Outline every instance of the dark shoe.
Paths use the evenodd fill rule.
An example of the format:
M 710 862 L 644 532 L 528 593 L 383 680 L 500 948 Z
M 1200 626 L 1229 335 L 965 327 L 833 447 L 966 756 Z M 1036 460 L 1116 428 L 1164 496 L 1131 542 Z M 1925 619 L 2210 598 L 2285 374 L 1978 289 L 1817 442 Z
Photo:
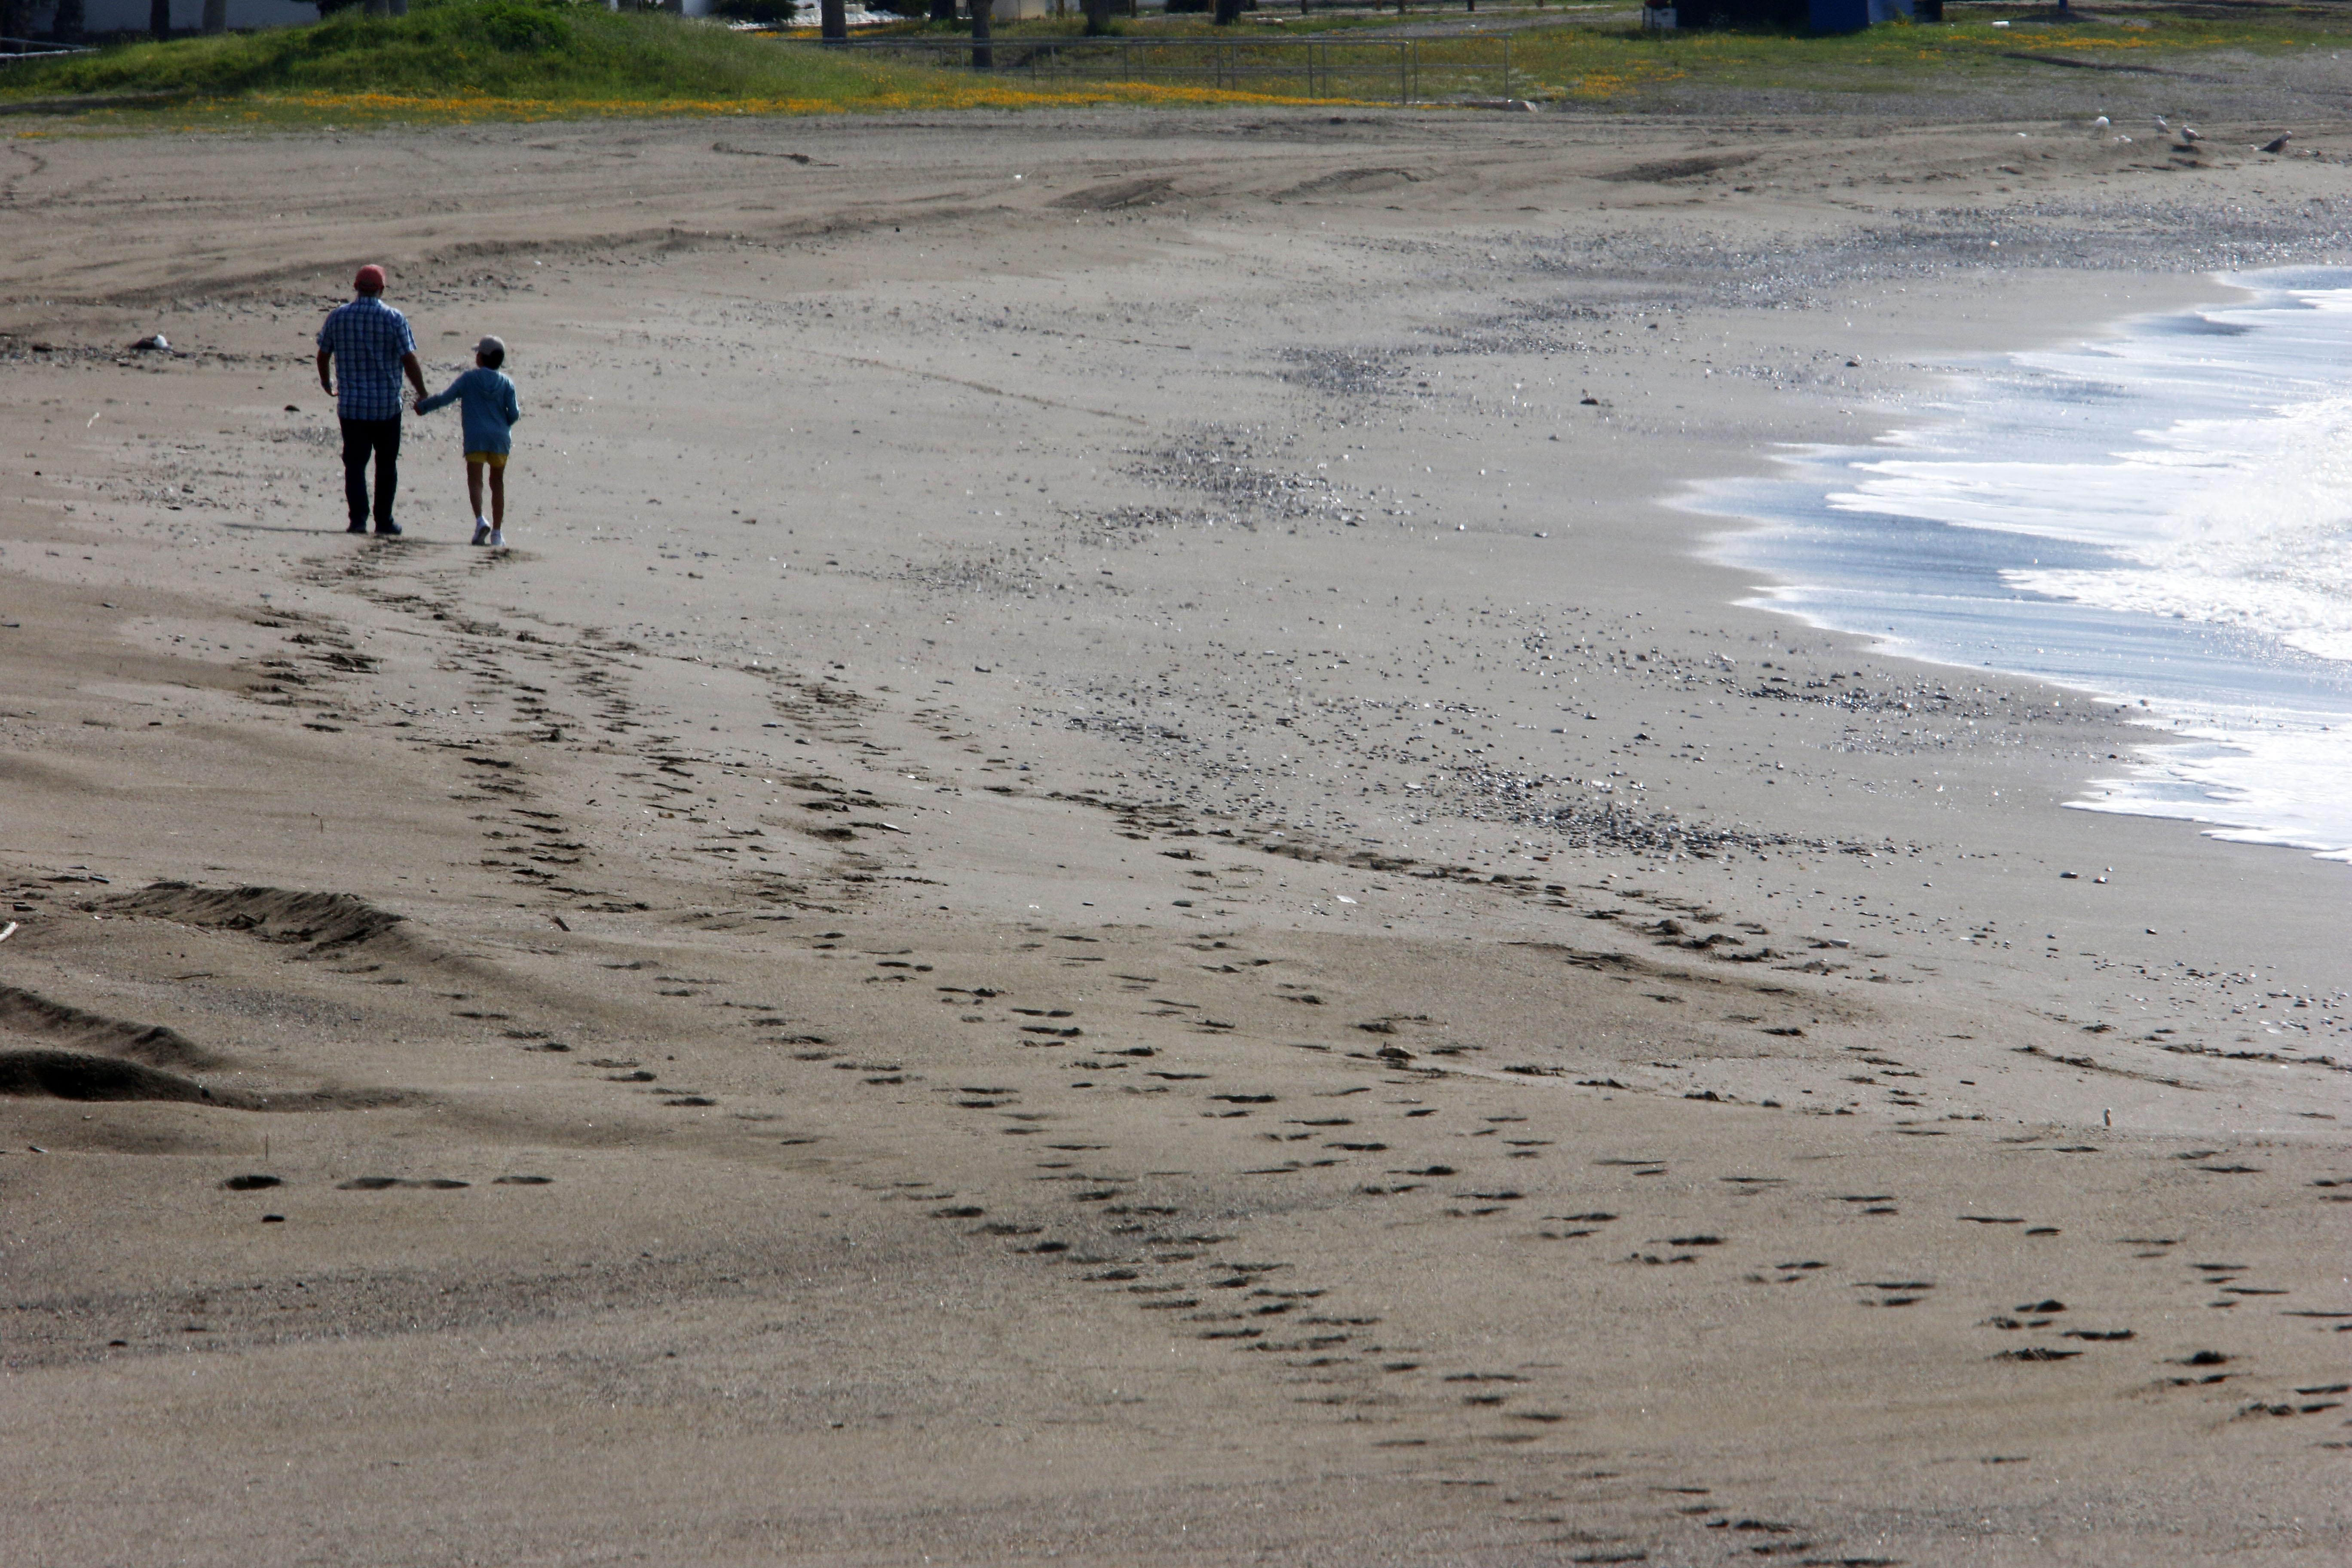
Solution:
M 368 531 L 367 522 L 362 521 L 350 524 L 347 529 L 347 532 L 357 534 L 365 534 Z
M 380 536 L 399 536 L 404 531 L 395 523 L 384 521 L 375 524 L 374 532 Z

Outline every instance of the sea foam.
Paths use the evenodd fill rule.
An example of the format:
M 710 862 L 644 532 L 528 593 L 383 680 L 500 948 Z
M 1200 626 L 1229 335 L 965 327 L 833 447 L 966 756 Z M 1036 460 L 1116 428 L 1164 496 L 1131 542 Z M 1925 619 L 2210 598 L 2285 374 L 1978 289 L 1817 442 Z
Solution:
M 2116 336 L 2074 349 L 2019 354 L 1971 367 L 1927 420 L 1866 448 L 1809 448 L 1790 456 L 1786 478 L 1704 485 L 1690 504 L 1754 523 L 1714 542 L 1717 558 L 1776 578 L 1753 600 L 1824 626 L 1873 636 L 1892 653 L 2027 675 L 2122 702 L 2179 740 L 2142 749 L 2122 776 L 2097 780 L 2074 806 L 2200 821 L 2215 837 L 2284 845 L 2352 861 L 2352 270 L 2307 268 L 2231 276 L 2242 302 L 2126 322 Z

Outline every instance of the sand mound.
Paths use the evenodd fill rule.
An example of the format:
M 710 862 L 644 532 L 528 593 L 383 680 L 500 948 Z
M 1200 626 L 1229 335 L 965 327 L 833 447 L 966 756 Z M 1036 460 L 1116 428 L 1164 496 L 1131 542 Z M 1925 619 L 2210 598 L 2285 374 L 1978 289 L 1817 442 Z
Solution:
M 1144 177 L 1116 182 L 1087 188 L 1055 199 L 1049 205 L 1065 210 L 1106 211 L 1136 205 L 1154 204 L 1172 190 L 1174 180 L 1167 177 Z
M 0 1050 L 0 1096 L 41 1097 L 79 1101 L 146 1100 L 192 1102 L 223 1109 L 253 1111 L 307 1112 L 376 1109 L 413 1103 L 415 1097 L 394 1089 L 333 1089 L 282 1092 L 212 1088 L 184 1075 L 107 1056 L 58 1048 Z
M 405 917 L 379 908 L 355 896 L 331 892 L 312 892 L 262 887 L 207 889 L 179 881 L 164 881 L 108 901 L 109 910 L 167 919 L 188 924 L 247 931 L 267 942 L 305 945 L 314 953 L 352 947 L 379 938 L 404 921 Z
M 62 1039 L 83 1049 L 37 1047 L 0 1050 L 0 1095 L 40 1096 L 76 1100 L 173 1100 L 253 1110 L 303 1111 L 375 1108 L 413 1102 L 415 1096 L 393 1089 L 338 1088 L 288 1091 L 248 1089 L 213 1089 L 172 1068 L 194 1070 L 220 1066 L 224 1060 L 168 1026 L 141 1025 L 90 1013 L 17 987 L 0 986 L 0 1029 Z
M 1355 195 L 1393 190 L 1403 185 L 1423 183 L 1424 174 L 1401 167 L 1385 166 L 1359 168 L 1338 171 L 1302 182 L 1278 194 L 1283 199 L 1337 195 Z
M 111 1057 L 55 1049 L 0 1050 L 0 1095 L 41 1096 L 71 1100 L 152 1100 L 211 1101 L 215 1097 L 204 1085 L 181 1075 Z
M 1755 163 L 1760 155 L 1754 153 L 1697 155 L 1642 163 L 1596 176 L 1613 183 L 1665 183 L 1696 178 Z
M 194 1068 L 212 1065 L 216 1058 L 172 1028 L 163 1026 L 144 1026 L 90 1013 L 17 987 L 0 985 L 0 1026 L 22 1033 L 59 1037 L 112 1057 L 159 1067 Z

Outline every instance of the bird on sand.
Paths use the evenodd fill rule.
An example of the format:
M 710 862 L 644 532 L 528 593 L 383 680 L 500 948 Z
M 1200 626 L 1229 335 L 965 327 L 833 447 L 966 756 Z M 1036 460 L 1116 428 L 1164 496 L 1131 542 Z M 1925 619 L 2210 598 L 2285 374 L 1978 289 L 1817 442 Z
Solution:
M 2182 142 L 2194 144 L 2203 139 L 2201 133 L 2193 127 L 2185 125 L 2179 132 Z
M 2161 132 L 2168 132 L 2170 128 L 2167 120 L 2162 114 L 2153 116 L 2154 128 Z
M 2291 138 L 2291 133 L 2284 133 L 2261 146 L 2258 151 L 2264 153 L 2274 154 L 2284 153 Z
M 2094 128 L 2102 129 L 2107 129 L 2111 123 L 2109 117 L 2103 114 L 2095 118 L 2093 123 Z

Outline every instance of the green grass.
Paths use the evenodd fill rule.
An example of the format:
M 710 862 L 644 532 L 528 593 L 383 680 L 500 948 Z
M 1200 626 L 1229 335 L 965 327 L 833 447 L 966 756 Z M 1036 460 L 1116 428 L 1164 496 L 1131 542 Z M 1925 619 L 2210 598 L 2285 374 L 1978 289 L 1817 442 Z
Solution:
M 405 18 L 371 19 L 352 7 L 316 26 L 110 47 L 92 56 L 8 68 L 5 97 L 168 93 L 216 100 L 255 95 L 371 94 L 433 100 L 470 94 L 509 100 L 572 101 L 629 100 L 825 100 L 846 106 L 889 91 L 898 74 L 654 14 L 619 14 L 564 0 L 417 0 Z
M 1404 22 L 1427 22 L 1433 15 L 1425 7 L 1402 19 L 1391 11 L 1374 14 L 1313 13 L 1302 19 L 1292 11 L 1269 10 L 1245 15 L 1241 24 L 1220 27 L 1207 13 L 1148 13 L 1139 17 L 1113 16 L 1108 36 L 1144 39 L 1195 37 L 1278 37 L 1370 29 L 1389 30 Z M 1024 41 L 1085 37 L 1085 25 L 1078 0 L 1071 0 L 1071 15 L 1015 21 L 993 20 L 991 32 L 994 37 Z M 970 37 L 972 26 L 963 19 L 950 23 L 914 19 L 856 29 L 856 37 L 964 38 Z M 795 36 L 814 30 L 794 29 Z M 1458 2 L 1452 14 L 1461 15 Z
M 2003 69 L 2021 53 L 2053 54 L 2113 64 L 2152 64 L 2164 57 L 2225 51 L 2266 52 L 2298 47 L 2352 33 L 2346 21 L 2329 17 L 2323 23 L 2249 17 L 2222 21 L 2147 13 L 2125 25 L 2048 25 L 2039 8 L 1973 5 L 1953 7 L 1946 25 L 1889 24 L 1850 34 L 1813 37 L 1722 30 L 1644 34 L 1620 26 L 1561 28 L 1518 36 L 1530 66 L 1555 61 L 1588 66 L 1612 60 L 1666 68 L 1724 86 L 1833 89 L 1839 86 L 1889 88 L 1913 77 L 1942 75 L 1990 64 Z
M 7 68 L 0 99 L 149 99 L 151 107 L 110 112 L 189 123 L 365 121 L 681 113 L 786 113 L 1039 105 L 1050 101 L 1212 102 L 1242 94 L 1386 97 L 1395 58 L 1368 43 L 1353 69 L 1335 37 L 1397 24 L 1393 11 L 1215 28 L 1204 15 L 1121 20 L 1119 30 L 1133 42 L 1219 35 L 1269 41 L 1315 33 L 1343 64 L 1309 83 L 1296 51 L 1235 55 L 1265 68 L 1206 70 L 1211 56 L 1134 57 L 1152 79 L 1137 86 L 1027 68 L 1022 47 L 1078 32 L 1078 17 L 997 26 L 999 73 L 975 73 L 922 55 L 825 51 L 657 14 L 617 14 L 575 0 L 417 0 L 406 18 L 371 20 L 352 7 L 314 26 L 110 47 L 96 55 Z M 1511 31 L 1510 95 L 1622 108 L 1704 109 L 1709 91 L 1824 95 L 1859 104 L 1874 95 L 1975 93 L 1979 106 L 2116 92 L 2146 77 L 2093 79 L 2015 57 L 2036 52 L 2132 64 L 2193 56 L 2241 75 L 2284 53 L 2352 42 L 2352 18 L 2305 5 L 2218 11 L 2147 4 L 2071 25 L 2052 25 L 2048 9 L 1973 4 L 1954 6 L 1949 26 L 1885 26 L 1851 36 L 1818 37 L 1722 31 L 1642 34 L 1615 7 L 1553 8 L 1541 26 Z M 1423 98 L 1493 96 L 1504 90 L 1499 35 L 1486 30 L 1421 40 L 1417 88 Z M 914 22 L 888 31 L 933 37 L 969 30 Z M 1528 8 L 1489 6 L 1476 20 L 1533 19 Z
M 1335 74 L 1336 88 L 1377 99 L 1391 91 L 1396 69 L 1370 42 L 1349 58 L 1339 40 L 1441 18 L 1451 25 L 1442 36 L 1423 36 L 1416 44 L 1414 89 L 1423 100 L 1499 96 L 1657 110 L 1706 105 L 1711 93 L 1796 95 L 1859 104 L 1872 99 L 1941 95 L 1962 114 L 2116 96 L 2152 79 L 2092 75 L 2026 58 L 2037 54 L 2111 65 L 2147 66 L 2197 57 L 2226 74 L 2260 70 L 2259 60 L 2352 42 L 2352 16 L 2305 4 L 2236 7 L 2130 3 L 2067 23 L 2044 5 L 1954 4 L 1946 25 L 1888 24 L 1854 34 L 1824 36 L 1715 29 L 1659 33 L 1640 31 L 1622 6 L 1537 8 L 1487 5 L 1472 19 L 1457 3 L 1442 11 L 1418 5 L 1410 16 L 1280 12 L 1282 26 L 1267 26 L 1264 11 L 1237 28 L 1218 29 L 1198 14 L 1122 22 L 1121 32 L 1133 44 L 1205 36 L 1234 36 L 1255 45 L 1312 37 L 1358 63 Z M 1070 36 L 1082 26 L 1076 17 L 997 26 L 998 63 L 1019 68 L 1022 46 Z M 1296 80 L 1297 55 L 1243 53 L 1243 86 L 1286 68 Z M 863 36 L 963 37 L 969 26 L 911 23 Z M 1180 57 L 1137 52 L 1164 72 Z M 1505 37 L 1511 51 L 1508 79 L 1501 68 Z

